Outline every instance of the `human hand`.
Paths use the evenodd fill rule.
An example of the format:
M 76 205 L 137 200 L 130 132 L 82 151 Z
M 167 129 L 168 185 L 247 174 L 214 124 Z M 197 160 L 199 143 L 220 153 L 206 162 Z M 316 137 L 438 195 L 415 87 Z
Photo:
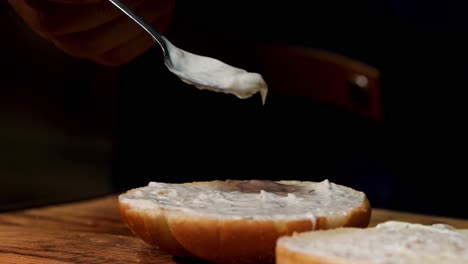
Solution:
M 12 7 L 34 31 L 71 56 L 89 59 L 101 64 L 114 66 L 124 64 L 145 52 L 154 42 L 151 37 L 107 0 L 8 0 Z M 125 0 L 126 4 L 153 27 L 162 32 L 169 26 L 173 13 L 175 0 Z

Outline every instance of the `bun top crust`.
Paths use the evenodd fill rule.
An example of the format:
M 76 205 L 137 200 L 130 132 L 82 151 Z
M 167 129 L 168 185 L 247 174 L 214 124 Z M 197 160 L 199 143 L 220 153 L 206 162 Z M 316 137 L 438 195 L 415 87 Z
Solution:
M 207 217 L 235 219 L 270 220 L 296 220 L 309 219 L 314 222 L 317 217 L 339 214 L 348 215 L 354 209 L 363 205 L 366 199 L 365 194 L 347 187 L 338 185 L 325 180 L 321 182 L 275 181 L 254 180 L 246 181 L 227 180 L 227 181 L 198 182 L 179 184 L 152 182 L 147 186 L 132 190 L 119 196 L 119 201 L 136 209 L 149 210 L 153 208 L 161 208 L 169 210 L 178 210 L 202 217 Z

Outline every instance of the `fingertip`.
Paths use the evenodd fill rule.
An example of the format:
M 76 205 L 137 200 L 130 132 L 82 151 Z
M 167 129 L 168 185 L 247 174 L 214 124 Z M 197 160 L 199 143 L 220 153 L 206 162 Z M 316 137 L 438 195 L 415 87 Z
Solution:
M 93 4 L 97 3 L 104 2 L 103 0 L 50 0 L 48 1 L 64 4 Z

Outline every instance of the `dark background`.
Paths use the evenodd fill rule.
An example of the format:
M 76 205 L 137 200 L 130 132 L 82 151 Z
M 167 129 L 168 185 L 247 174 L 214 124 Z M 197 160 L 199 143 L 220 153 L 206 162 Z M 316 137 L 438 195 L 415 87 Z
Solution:
M 2 80 L 0 96 L 0 209 L 5 210 L 94 197 L 147 184 L 150 180 L 179 182 L 183 181 L 238 178 L 319 180 L 328 179 L 366 192 L 373 206 L 400 210 L 468 218 L 464 180 L 466 175 L 465 104 L 464 90 L 467 86 L 466 40 L 468 21 L 464 6 L 444 1 L 399 1 L 329 1 L 313 5 L 297 1 L 258 3 L 247 1 L 224 1 L 217 3 L 204 1 L 179 1 L 173 26 L 169 34 L 176 44 L 184 48 L 216 55 L 223 60 L 255 70 L 255 64 L 249 64 L 249 58 L 239 51 L 253 42 L 280 43 L 328 50 L 371 65 L 380 71 L 383 120 L 376 121 L 312 99 L 282 93 L 287 87 L 272 87 L 267 104 L 261 107 L 258 97 L 242 101 L 228 95 L 199 91 L 182 83 L 165 69 L 157 47 L 124 67 L 108 68 L 69 57 L 32 33 L 3 1 L 0 5 L 0 19 L 2 63 Z M 184 37 L 177 37 L 183 31 Z

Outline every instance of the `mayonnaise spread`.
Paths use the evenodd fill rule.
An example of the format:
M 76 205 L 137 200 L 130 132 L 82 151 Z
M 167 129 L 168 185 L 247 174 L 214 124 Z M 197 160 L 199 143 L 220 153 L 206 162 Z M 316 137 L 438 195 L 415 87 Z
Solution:
M 365 194 L 330 182 L 326 180 L 318 183 L 304 182 L 285 182 L 281 183 L 272 181 L 254 180 L 250 181 L 228 181 L 215 184 L 176 184 L 152 182 L 147 186 L 120 196 L 120 201 L 133 207 L 150 210 L 155 207 L 180 210 L 201 215 L 235 219 L 309 219 L 315 224 L 316 217 L 334 214 L 347 215 L 350 211 L 362 204 L 365 198 Z

